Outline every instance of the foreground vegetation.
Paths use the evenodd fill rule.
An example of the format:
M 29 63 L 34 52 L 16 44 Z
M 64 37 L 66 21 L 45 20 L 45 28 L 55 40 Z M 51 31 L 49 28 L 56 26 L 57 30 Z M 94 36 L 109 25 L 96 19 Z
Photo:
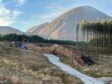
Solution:
M 14 48 L 8 47 L 8 45 L 2 42 L 2 44 L 0 41 L 0 84 L 83 84 L 79 79 L 69 75 L 70 74 L 67 74 L 56 67 L 49 63 L 47 59 L 43 55 L 38 52 L 34 53 L 36 52 L 31 50 L 27 50 L 16 48 Z

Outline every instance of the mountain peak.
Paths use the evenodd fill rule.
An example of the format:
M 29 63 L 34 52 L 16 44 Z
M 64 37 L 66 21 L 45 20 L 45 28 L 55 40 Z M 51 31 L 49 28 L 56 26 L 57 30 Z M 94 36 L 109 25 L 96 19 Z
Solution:
M 76 40 L 76 30 L 75 26 L 77 23 L 81 24 L 83 19 L 85 18 L 88 20 L 86 21 L 93 22 L 99 19 L 100 20 L 110 19 L 110 16 L 107 15 L 93 7 L 89 6 L 80 6 L 78 7 L 77 7 L 73 9 L 72 9 L 69 11 L 63 14 L 55 19 L 40 31 L 39 34 L 40 36 L 47 37 L 52 39 L 65 40 Z M 80 41 L 82 38 L 82 31 L 80 31 Z
M 84 5 L 84 6 L 75 7 L 78 8 L 95 8 L 93 7 L 88 5 Z
M 70 9 L 71 12 L 76 11 L 74 12 L 83 11 L 100 11 L 94 7 L 86 5 L 84 6 L 79 6 L 75 8 L 74 7 L 71 11 Z

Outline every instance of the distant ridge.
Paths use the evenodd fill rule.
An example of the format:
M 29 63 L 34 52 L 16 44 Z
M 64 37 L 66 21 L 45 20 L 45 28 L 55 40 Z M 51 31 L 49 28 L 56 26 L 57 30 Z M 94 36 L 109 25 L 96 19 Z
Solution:
M 0 26 L 0 34 L 5 35 L 6 34 L 10 34 L 14 33 L 19 34 L 23 34 L 23 32 L 21 32 L 21 31 L 11 27 L 7 26 Z

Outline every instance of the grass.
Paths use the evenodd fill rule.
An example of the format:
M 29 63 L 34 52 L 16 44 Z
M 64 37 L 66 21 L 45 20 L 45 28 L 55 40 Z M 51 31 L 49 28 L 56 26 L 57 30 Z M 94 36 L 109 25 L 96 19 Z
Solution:
M 5 45 L 7 44 L 3 43 L 0 43 L 0 84 L 84 84 L 79 79 L 72 76 L 62 71 L 48 62 L 47 58 L 43 56 L 43 55 L 38 52 L 34 53 L 36 52 L 31 50 L 27 50 L 16 48 L 12 48 Z
M 91 76 L 93 77 L 97 77 L 95 78 L 100 77 L 112 77 L 112 55 L 108 56 L 110 55 L 106 56 L 108 55 L 104 55 L 98 54 L 100 55 L 91 55 L 91 59 L 95 61 L 95 64 L 93 65 L 88 65 L 78 68 L 76 67 L 78 66 L 73 66 L 72 61 L 72 59 L 68 57 L 64 56 L 59 56 L 62 62 L 64 62 L 64 63 L 69 65 L 75 68 L 76 69 L 80 70 L 81 72 Z
M 65 62 L 63 63 L 68 64 L 72 66 L 73 66 L 72 61 L 70 60 L 73 60 L 69 58 L 71 57 L 61 56 L 60 57 L 60 61 Z

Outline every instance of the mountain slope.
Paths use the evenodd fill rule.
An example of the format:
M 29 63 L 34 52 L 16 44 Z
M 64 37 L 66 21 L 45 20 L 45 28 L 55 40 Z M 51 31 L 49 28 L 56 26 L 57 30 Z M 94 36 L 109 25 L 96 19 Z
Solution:
M 78 7 L 71 10 L 66 13 L 61 15 L 61 16 L 58 17 L 50 23 L 40 31 L 39 30 L 39 35 L 44 37 L 49 38 L 63 40 L 76 40 L 76 24 L 78 23 L 82 23 L 82 21 L 85 17 L 88 21 L 95 21 L 99 19 L 102 20 L 106 19 L 110 19 L 110 16 L 108 16 L 105 14 L 101 12 L 95 8 L 88 6 L 80 6 L 82 7 Z M 83 39 L 82 38 L 82 31 L 80 28 L 79 34 L 80 32 L 79 40 Z
M 18 34 L 22 34 L 24 33 L 20 31 L 11 27 L 5 26 L 0 26 L 0 34 L 2 34 L 2 35 L 14 33 Z
M 29 29 L 26 33 L 28 35 L 37 35 L 41 29 L 42 30 L 46 25 L 47 27 L 48 23 L 43 23 L 43 24 L 36 26 L 33 27 Z

